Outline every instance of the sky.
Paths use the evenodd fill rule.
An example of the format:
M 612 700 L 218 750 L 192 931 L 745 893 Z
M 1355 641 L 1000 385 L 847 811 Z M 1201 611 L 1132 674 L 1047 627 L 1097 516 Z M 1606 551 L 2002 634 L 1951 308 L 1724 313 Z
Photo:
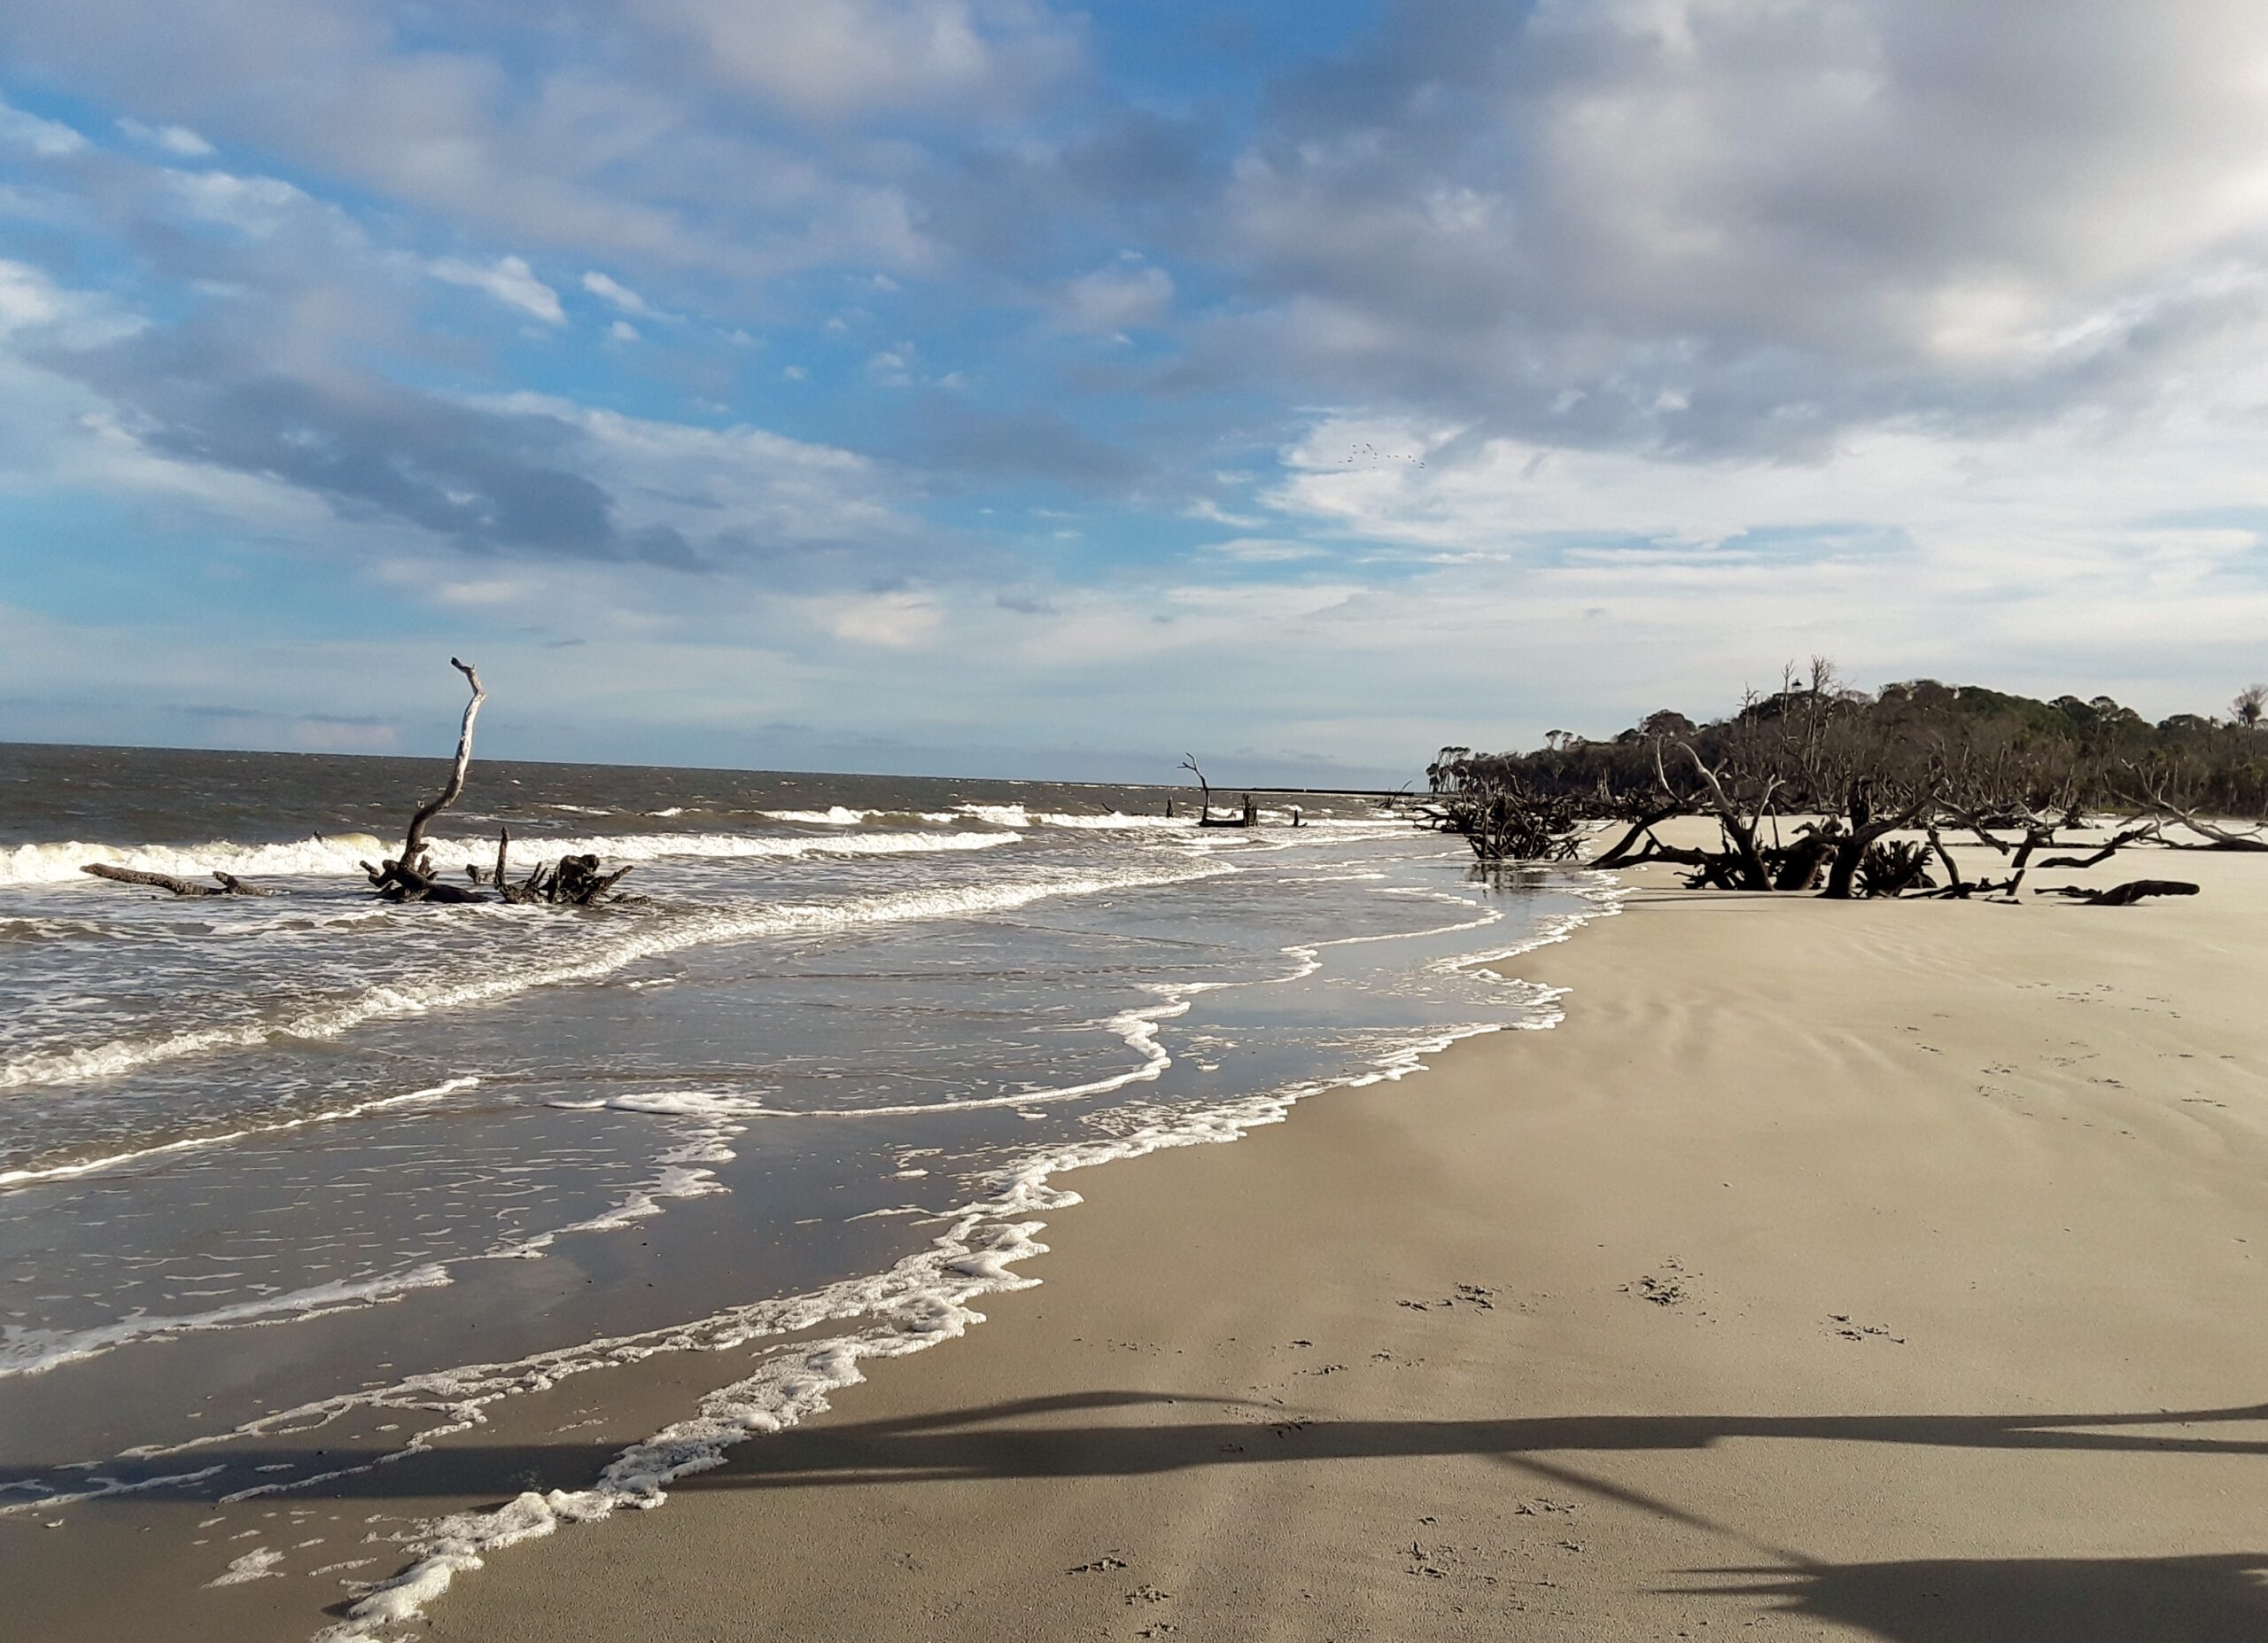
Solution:
M 1188 751 L 1221 783 L 1400 783 L 1441 745 L 1534 746 L 1550 728 L 1605 736 L 1661 705 L 1712 713 L 1816 653 L 1862 686 L 1917 677 L 2123 699 L 2151 716 L 2220 710 L 2268 661 L 2268 10 L 2254 0 L 1569 0 L 1063 6 L 1027 0 L 0 0 L 0 739 L 447 754 L 462 700 L 452 654 L 483 669 L 483 751 L 503 758 L 1168 782 Z

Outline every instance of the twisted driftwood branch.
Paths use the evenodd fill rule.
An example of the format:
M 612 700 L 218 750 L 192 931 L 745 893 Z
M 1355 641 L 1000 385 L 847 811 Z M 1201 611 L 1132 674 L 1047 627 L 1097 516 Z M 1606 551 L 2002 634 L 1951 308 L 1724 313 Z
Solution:
M 373 886 L 387 899 L 459 902 L 483 899 L 477 892 L 437 881 L 424 841 L 424 830 L 432 819 L 454 804 L 462 792 L 472 752 L 475 721 L 485 694 L 474 666 L 453 657 L 450 664 L 465 676 L 472 692 L 462 718 L 459 742 L 450 775 L 440 792 L 412 815 L 400 858 L 384 860 L 378 867 L 361 864 Z

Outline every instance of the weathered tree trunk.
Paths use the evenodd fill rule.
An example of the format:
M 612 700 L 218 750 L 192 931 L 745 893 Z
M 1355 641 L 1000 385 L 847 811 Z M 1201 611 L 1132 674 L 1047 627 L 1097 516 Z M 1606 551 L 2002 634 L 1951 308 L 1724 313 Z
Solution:
M 2114 907 L 2130 906 L 2147 898 L 2187 896 L 2200 893 L 2200 886 L 2190 882 L 2146 879 L 2131 881 L 2108 889 L 2087 890 L 2076 887 L 2061 887 L 2037 893 L 2058 895 L 2074 899 L 2086 905 Z
M 1836 852 L 1823 894 L 1826 899 L 1852 899 L 1858 875 L 1871 848 L 1886 835 L 1912 825 L 1931 804 L 1930 798 L 1919 798 L 1897 816 L 1884 818 L 1874 814 L 1871 796 L 1861 783 L 1852 792 L 1849 803 L 1851 831 L 1837 839 Z
M 118 867 L 104 863 L 84 864 L 81 871 L 105 880 L 165 890 L 176 897 L 198 898 L 227 896 L 258 897 L 278 893 L 273 890 L 254 886 L 235 876 L 217 870 L 212 875 L 217 884 L 210 885 L 151 871 Z
M 1604 870 L 1628 864 L 1642 838 L 1650 838 L 1652 828 L 1674 816 L 1686 813 L 1688 806 L 1680 801 L 1642 812 L 1616 845 L 1589 864 Z
M 437 881 L 424 842 L 425 829 L 433 819 L 454 803 L 462 792 L 472 752 L 475 721 L 485 696 L 474 666 L 452 657 L 450 665 L 465 675 L 472 692 L 462 719 L 459 741 L 450 775 L 440 792 L 415 813 L 408 827 L 400 857 L 384 860 L 378 867 L 362 863 L 367 876 L 384 899 L 399 901 L 419 900 L 454 903 L 485 899 L 478 892 Z
M 1703 760 L 1689 743 L 1681 742 L 1676 744 L 1685 752 L 1707 788 L 1738 868 L 1735 888 L 1768 892 L 1775 888 L 1774 879 L 1762 857 L 1755 835 L 1756 820 L 1744 817 L 1726 792 L 1718 775 Z M 1772 783 L 1756 806 L 1759 816 L 1769 805 Z

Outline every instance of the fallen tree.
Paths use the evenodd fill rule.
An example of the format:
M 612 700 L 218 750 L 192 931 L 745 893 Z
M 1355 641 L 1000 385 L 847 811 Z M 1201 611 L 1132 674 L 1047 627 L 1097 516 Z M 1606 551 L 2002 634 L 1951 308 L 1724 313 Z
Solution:
M 1425 824 L 1462 834 L 1482 860 L 1573 860 L 1586 839 L 1613 839 L 1590 859 L 1604 869 L 1655 863 L 1685 868 L 1684 885 L 1762 894 L 1806 892 L 1834 899 L 1910 896 L 2016 901 L 2034 868 L 2085 871 L 2136 848 L 2268 852 L 2268 832 L 2207 820 L 2190 801 L 2201 781 L 2177 760 L 2125 764 L 2144 796 L 2117 798 L 2130 820 L 2109 837 L 2074 841 L 2073 854 L 2047 855 L 2106 792 L 2109 752 L 2136 734 L 2116 704 L 2038 703 L 1936 687 L 1893 687 L 1878 701 L 1845 689 L 1821 658 L 1803 678 L 1791 665 L 1773 696 L 1748 698 L 1736 715 L 1704 728 L 1666 710 L 1605 745 L 1556 730 L 1547 749 L 1527 755 L 1486 755 L 1445 746 L 1427 770 L 1431 794 L 1415 806 Z M 2179 881 L 2146 879 L 2105 890 L 2054 890 L 2089 905 L 2125 906 L 2156 896 L 2195 893 Z M 2259 767 L 2227 727 L 2208 727 L 2218 741 L 2213 781 L 2241 787 Z M 2093 742 L 1997 734 L 2017 711 L 2092 727 Z M 1716 822 L 1715 844 L 1666 841 L 1656 829 L 1689 815 Z M 1971 876 L 1947 844 L 1948 835 L 1972 840 L 2002 859 L 2000 869 Z M 1982 732 L 1946 707 L 1982 697 Z
M 109 881 L 165 890 L 176 897 L 195 898 L 223 896 L 258 897 L 279 893 L 271 889 L 254 886 L 231 875 L 216 870 L 211 875 L 217 884 L 207 884 L 158 872 L 120 867 L 105 863 L 93 863 L 82 866 L 82 872 Z
M 590 907 L 606 899 L 630 867 L 602 873 L 597 855 L 565 855 L 548 866 L 540 862 L 526 880 L 514 884 L 508 874 L 509 828 L 501 830 L 494 868 L 486 876 L 477 865 L 466 868 L 472 889 L 444 882 L 435 873 L 424 834 L 428 825 L 462 796 L 471 759 L 475 724 L 486 695 L 474 666 L 452 657 L 451 666 L 465 675 L 470 692 L 450 775 L 439 793 L 412 814 L 400 856 L 375 865 L 361 864 L 382 899 L 398 902 L 422 901 L 459 903 L 490 899 L 478 887 L 485 882 L 503 902 Z
M 467 866 L 470 887 L 445 881 L 435 868 L 426 830 L 435 819 L 456 803 L 464 790 L 472 756 L 476 720 L 487 696 L 474 666 L 452 657 L 450 665 L 465 677 L 470 694 L 462 716 L 455 756 L 441 790 L 412 814 L 398 855 L 359 864 L 381 899 L 393 903 L 471 903 L 493 899 L 481 887 L 485 884 L 494 891 L 494 898 L 509 903 L 588 907 L 619 898 L 614 888 L 631 869 L 626 866 L 607 873 L 595 854 L 566 855 L 551 863 L 538 862 L 526 879 L 515 883 L 507 876 L 509 829 L 501 830 L 494 868 L 485 876 L 478 866 Z M 166 891 L 177 897 L 263 896 L 280 892 L 252 885 L 225 872 L 213 872 L 214 885 L 161 873 L 90 862 L 82 871 L 109 881 Z

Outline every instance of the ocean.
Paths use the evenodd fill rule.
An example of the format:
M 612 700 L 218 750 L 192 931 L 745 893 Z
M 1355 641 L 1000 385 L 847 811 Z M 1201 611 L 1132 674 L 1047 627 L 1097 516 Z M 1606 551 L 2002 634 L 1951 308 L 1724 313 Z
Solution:
M 0 1514 L 68 1525 L 131 1499 L 320 1503 L 570 1377 L 596 1410 L 614 1381 L 657 1356 L 702 1365 L 680 1412 L 571 1487 L 523 1491 L 499 1475 L 493 1512 L 388 1526 L 368 1554 L 179 1528 L 216 1581 L 297 1578 L 308 1591 L 309 1635 L 388 1636 L 489 1545 L 665 1499 L 670 1481 L 815 1407 L 873 1355 L 919 1350 L 961 1332 L 984 1293 L 1045 1278 L 1037 1233 L 1076 1203 L 1075 1172 L 1160 1147 L 1230 1140 L 1332 1086 L 1402 1078 L 1457 1038 L 1550 1024 L 1557 1006 L 1502 962 L 1612 906 L 1605 881 L 1578 870 L 1480 870 L 1464 847 L 1358 797 L 1266 797 L 1254 829 L 1198 829 L 1165 789 L 475 761 L 464 799 L 434 826 L 435 860 L 460 883 L 509 823 L 518 865 L 572 851 L 632 866 L 625 902 L 594 908 L 379 904 L 356 863 L 394 853 L 404 821 L 446 772 L 437 760 L 0 745 Z M 199 876 L 222 869 L 281 892 L 267 898 L 183 899 L 86 876 L 90 860 Z

